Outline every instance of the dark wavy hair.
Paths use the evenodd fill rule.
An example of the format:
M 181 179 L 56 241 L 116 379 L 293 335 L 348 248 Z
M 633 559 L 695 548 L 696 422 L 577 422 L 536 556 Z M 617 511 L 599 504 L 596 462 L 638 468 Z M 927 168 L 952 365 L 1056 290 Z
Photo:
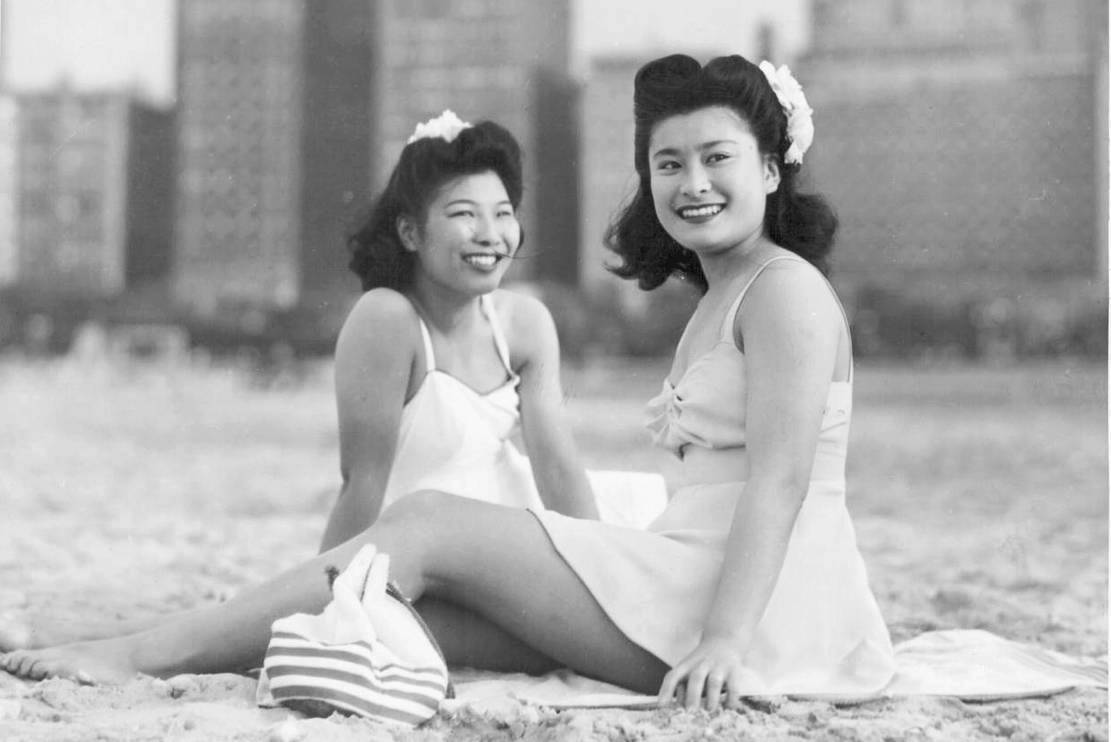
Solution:
M 351 255 L 349 268 L 360 278 L 364 292 L 380 286 L 403 290 L 412 283 L 417 256 L 404 248 L 397 230 L 398 218 L 405 215 L 419 224 L 424 224 L 429 203 L 444 184 L 457 177 L 491 171 L 501 179 L 513 208 L 518 210 L 523 190 L 520 146 L 510 132 L 494 122 L 483 121 L 465 129 L 451 142 L 435 137 L 419 139 L 405 146 L 383 192 L 375 200 L 366 219 L 347 239 Z
M 800 165 L 784 163 L 784 156 L 791 143 L 787 136 L 787 116 L 761 69 L 739 55 L 714 58 L 704 66 L 689 56 L 676 54 L 653 60 L 639 69 L 635 77 L 634 100 L 634 162 L 639 181 L 637 191 L 606 230 L 605 243 L 623 262 L 608 268 L 620 277 L 637 279 L 641 289 L 653 289 L 678 274 L 706 291 L 706 279 L 696 255 L 676 242 L 662 227 L 655 212 L 651 191 L 648 149 L 652 130 L 661 120 L 711 106 L 726 106 L 742 117 L 749 125 L 761 152 L 777 157 L 781 178 L 778 189 L 767 196 L 764 229 L 770 240 L 804 258 L 828 275 L 828 263 L 838 222 L 828 203 L 820 195 L 799 193 L 795 187 Z

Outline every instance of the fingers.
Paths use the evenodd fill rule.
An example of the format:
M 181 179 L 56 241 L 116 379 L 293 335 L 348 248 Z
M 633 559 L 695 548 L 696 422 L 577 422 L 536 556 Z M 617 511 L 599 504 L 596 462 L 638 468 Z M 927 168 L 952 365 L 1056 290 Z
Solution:
M 661 706 L 671 704 L 674 700 L 676 691 L 679 681 L 684 677 L 679 665 L 666 674 L 661 684 L 657 702 Z
M 706 677 L 704 695 L 706 708 L 710 711 L 716 711 L 720 706 L 724 683 L 725 673 L 715 670 L 708 673 Z
M 701 705 L 702 701 L 705 682 L 708 674 L 708 670 L 704 663 L 699 663 L 688 675 L 686 679 L 686 690 L 684 696 L 684 706 L 689 709 L 697 708 Z
M 752 684 L 744 682 L 749 676 L 744 668 L 736 665 L 729 666 L 714 662 L 707 658 L 680 663 L 665 676 L 658 695 L 658 703 L 662 706 L 677 702 L 690 710 L 704 705 L 707 710 L 715 711 L 721 708 L 738 709 L 742 692 Z
M 729 677 L 724 693 L 723 702 L 725 708 L 736 710 L 741 707 L 741 702 L 743 683 L 746 674 L 744 670 L 735 667 L 728 677 Z

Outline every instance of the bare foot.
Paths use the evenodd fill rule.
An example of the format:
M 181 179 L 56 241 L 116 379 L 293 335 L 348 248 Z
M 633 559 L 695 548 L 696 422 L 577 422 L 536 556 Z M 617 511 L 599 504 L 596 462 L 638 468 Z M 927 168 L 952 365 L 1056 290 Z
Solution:
M 37 649 L 110 638 L 136 633 L 147 628 L 154 623 L 154 619 L 146 620 L 81 620 L 5 615 L 0 616 L 0 653 L 26 649 Z
M 85 684 L 121 684 L 131 679 L 138 673 L 130 661 L 130 644 L 121 638 L 97 641 L 68 644 L 48 649 L 20 650 L 0 655 L 0 668 L 16 676 L 30 680 L 41 680 L 52 677 L 68 678 Z
M 10 652 L 14 650 L 31 648 L 35 646 L 33 634 L 28 626 L 22 621 L 5 617 L 0 624 L 0 652 Z

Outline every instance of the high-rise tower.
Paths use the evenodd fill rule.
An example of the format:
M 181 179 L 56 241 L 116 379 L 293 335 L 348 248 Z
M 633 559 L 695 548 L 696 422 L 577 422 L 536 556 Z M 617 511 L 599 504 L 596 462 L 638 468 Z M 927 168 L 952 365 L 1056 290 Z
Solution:
M 372 75 L 371 2 L 364 0 L 188 0 L 178 4 L 178 170 L 174 281 L 175 299 L 204 312 L 228 302 L 287 308 L 313 294 L 356 284 L 345 276 L 345 226 L 369 190 L 373 123 L 371 117 Z

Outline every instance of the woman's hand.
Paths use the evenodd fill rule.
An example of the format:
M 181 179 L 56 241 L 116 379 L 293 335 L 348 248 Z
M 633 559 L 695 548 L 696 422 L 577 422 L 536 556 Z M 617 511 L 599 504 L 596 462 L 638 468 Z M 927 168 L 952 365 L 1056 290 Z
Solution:
M 734 638 L 706 636 L 695 650 L 677 665 L 664 677 L 659 694 L 659 704 L 664 705 L 675 701 L 688 708 L 696 708 L 704 702 L 707 709 L 713 711 L 723 705 L 727 708 L 738 707 L 742 687 L 751 687 L 753 673 L 745 667 L 743 660 L 743 644 Z

